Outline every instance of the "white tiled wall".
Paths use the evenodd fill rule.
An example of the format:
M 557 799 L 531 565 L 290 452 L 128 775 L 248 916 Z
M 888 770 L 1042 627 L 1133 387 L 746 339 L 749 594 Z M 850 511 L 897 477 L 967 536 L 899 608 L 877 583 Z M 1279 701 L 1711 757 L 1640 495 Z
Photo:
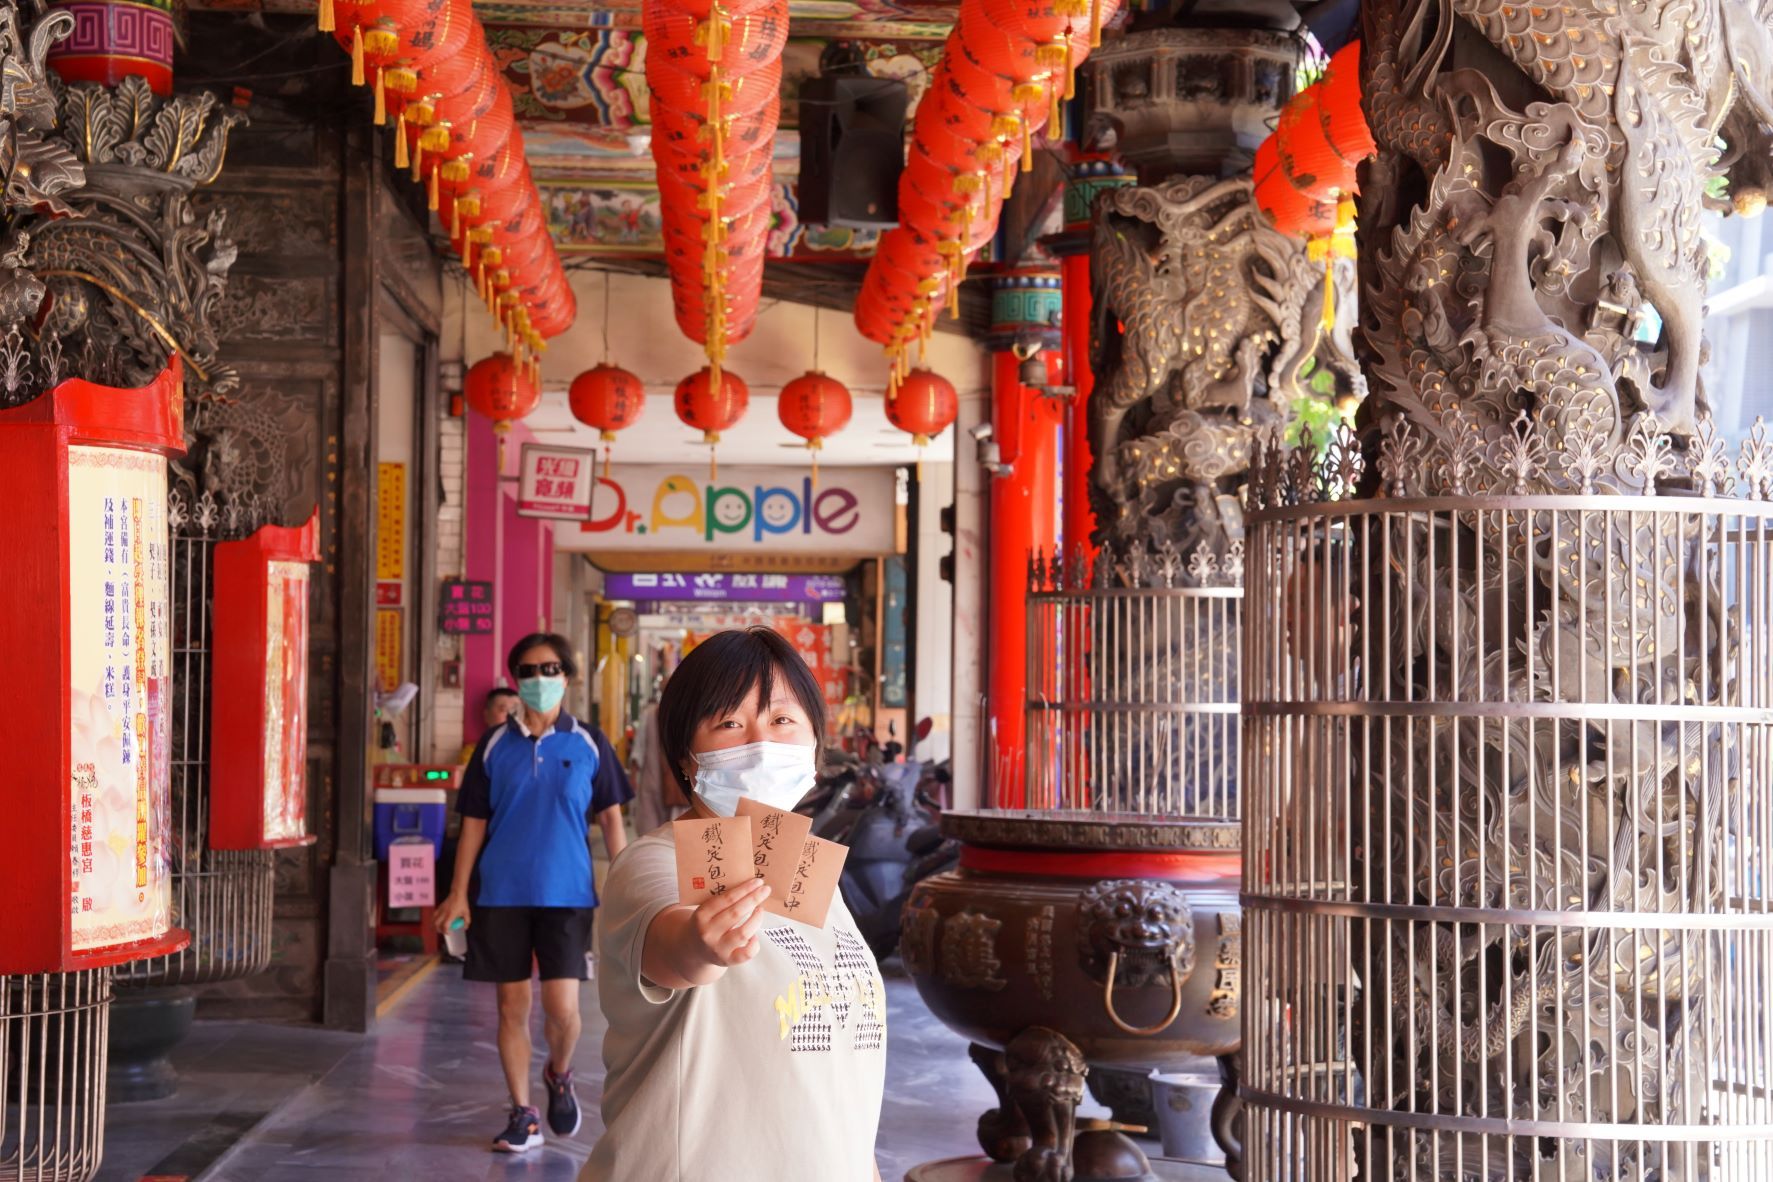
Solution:
M 437 535 L 439 549 L 437 569 L 439 579 L 462 577 L 465 572 L 464 506 L 466 434 L 464 420 L 448 415 L 451 397 L 460 387 L 460 364 L 444 364 L 441 375 L 440 474 L 444 497 L 438 512 Z M 464 714 L 463 691 L 439 686 L 434 688 L 432 759 L 441 762 L 452 761 L 462 745 Z M 462 650 L 458 638 L 438 636 L 438 661 L 460 660 Z

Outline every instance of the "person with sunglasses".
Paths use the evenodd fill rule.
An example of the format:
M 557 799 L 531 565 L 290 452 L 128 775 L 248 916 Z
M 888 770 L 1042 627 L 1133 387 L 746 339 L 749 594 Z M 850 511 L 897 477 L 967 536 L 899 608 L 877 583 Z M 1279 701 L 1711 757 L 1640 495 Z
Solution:
M 466 979 L 497 984 L 499 1054 L 512 1100 L 507 1127 L 492 1141 L 495 1152 L 521 1153 L 543 1144 L 540 1115 L 530 1098 L 532 973 L 539 971 L 548 1055 L 543 1071 L 550 1129 L 559 1136 L 576 1134 L 582 1118 L 572 1083 L 571 1059 L 581 1031 L 580 984 L 589 977 L 588 955 L 596 897 L 590 843 L 591 825 L 600 827 L 612 861 L 626 845 L 620 806 L 633 796 L 618 760 L 601 733 L 562 710 L 565 688 L 577 672 L 568 640 L 539 632 L 523 638 L 511 649 L 506 666 L 516 682 L 520 708 L 482 737 L 464 774 L 457 805 L 462 823 L 450 894 L 436 910 L 435 925 L 446 933 L 458 919 L 467 925 Z

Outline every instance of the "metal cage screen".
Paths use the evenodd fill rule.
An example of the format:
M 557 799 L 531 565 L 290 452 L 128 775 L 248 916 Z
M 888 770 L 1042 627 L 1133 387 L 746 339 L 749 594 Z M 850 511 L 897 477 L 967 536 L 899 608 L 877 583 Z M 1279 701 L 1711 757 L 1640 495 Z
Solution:
M 1237 816 L 1239 638 L 1242 590 L 1234 585 L 1175 586 L 1184 569 L 1174 551 L 1105 551 L 1094 560 L 1074 559 L 1070 570 L 1037 562 L 1032 566 L 1028 604 L 1027 727 L 1027 807 L 1231 819 Z M 1241 550 L 1228 569 L 1202 551 L 1191 558 L 1186 571 L 1195 583 L 1230 583 L 1241 571 Z
M 1367 500 L 1268 508 L 1252 516 L 1244 679 L 1247 1182 L 1676 1182 L 1760 1182 L 1773 1177 L 1773 949 L 1769 870 L 1773 817 L 1766 800 L 1773 756 L 1773 505 L 1720 496 L 1511 496 Z

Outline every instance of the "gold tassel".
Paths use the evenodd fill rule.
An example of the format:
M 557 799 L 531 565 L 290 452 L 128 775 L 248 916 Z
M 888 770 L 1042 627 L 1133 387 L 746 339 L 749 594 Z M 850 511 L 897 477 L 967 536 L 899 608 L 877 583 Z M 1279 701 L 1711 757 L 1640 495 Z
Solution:
M 818 488 L 818 463 L 819 451 L 822 445 L 817 437 L 808 442 L 808 446 L 812 453 L 811 460 L 811 488 L 815 493 Z
M 1075 97 L 1075 78 L 1076 74 L 1071 42 L 1067 36 L 1064 45 L 1063 69 L 1065 82 L 1064 97 L 1067 102 Z
M 440 197 L 438 169 L 434 166 L 430 171 L 427 180 L 427 203 L 429 211 L 437 211 L 440 206 Z
M 1049 116 L 1049 125 L 1053 130 L 1049 134 L 1056 135 L 1062 132 L 1061 112 L 1062 98 L 1059 87 L 1049 80 L 1048 89 L 1051 105 Z
M 332 32 L 336 29 L 334 0 L 319 0 L 318 13 L 318 30 L 322 32 Z
M 453 239 L 459 235 L 460 227 L 460 199 L 452 196 L 449 225 L 449 236 Z
M 394 164 L 396 168 L 406 168 L 410 164 L 408 151 L 406 114 L 404 107 L 396 118 L 396 128 L 394 152 Z
M 1024 172 L 1031 171 L 1033 163 L 1032 130 L 1029 120 L 1023 118 L 1019 120 L 1021 129 L 1022 149 L 1022 158 L 1021 167 Z
M 362 86 L 365 82 L 364 59 L 364 50 L 361 25 L 356 25 L 353 30 L 351 53 L 352 70 L 351 75 L 351 81 L 354 86 Z
M 376 126 L 385 126 L 387 121 L 384 76 L 385 71 L 378 66 L 373 88 L 374 98 L 374 110 L 373 120 Z
M 1100 48 L 1102 27 L 1101 20 L 1101 6 L 1102 0 L 1090 0 L 1090 45 L 1092 49 Z

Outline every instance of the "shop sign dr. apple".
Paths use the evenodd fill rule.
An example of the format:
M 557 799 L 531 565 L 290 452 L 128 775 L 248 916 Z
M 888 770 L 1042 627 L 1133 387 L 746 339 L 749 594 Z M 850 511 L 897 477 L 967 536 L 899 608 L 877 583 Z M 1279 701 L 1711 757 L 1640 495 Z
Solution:
M 895 482 L 893 468 L 822 468 L 816 484 L 808 468 L 721 466 L 715 480 L 693 466 L 619 465 L 597 479 L 588 519 L 574 528 L 564 524 L 555 526 L 556 548 L 585 551 L 793 550 L 866 555 L 894 550 Z

